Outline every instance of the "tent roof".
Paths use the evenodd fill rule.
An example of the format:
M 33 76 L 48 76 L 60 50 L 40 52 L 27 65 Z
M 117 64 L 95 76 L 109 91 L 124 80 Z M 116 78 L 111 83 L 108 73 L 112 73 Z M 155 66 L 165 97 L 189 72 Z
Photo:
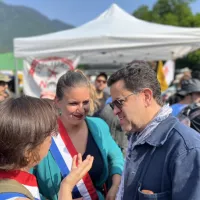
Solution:
M 134 59 L 156 60 L 161 59 L 165 60 L 168 59 L 181 57 L 191 51 L 198 49 L 200 45 L 200 28 L 186 28 L 163 25 L 152 23 L 137 19 L 124 11 L 115 4 L 113 4 L 109 9 L 104 12 L 97 18 L 79 27 L 73 29 L 34 37 L 22 38 L 16 38 L 14 41 L 14 51 L 16 57 L 26 57 L 31 56 L 36 57 L 59 56 L 63 56 L 72 57 L 81 56 L 81 63 L 121 63 L 128 62 Z

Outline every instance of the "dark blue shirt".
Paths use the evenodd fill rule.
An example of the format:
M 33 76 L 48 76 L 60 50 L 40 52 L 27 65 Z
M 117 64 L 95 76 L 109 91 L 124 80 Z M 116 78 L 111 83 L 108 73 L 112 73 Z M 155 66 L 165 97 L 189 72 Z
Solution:
M 143 142 L 133 147 L 128 156 L 125 170 L 124 183 L 124 194 L 123 199 L 126 200 L 194 200 L 200 200 L 200 134 L 188 127 L 182 124 L 174 117 L 170 116 L 165 121 L 161 122 L 148 138 Z M 154 194 L 146 194 L 142 193 L 142 189 L 154 191 Z
M 88 134 L 88 139 L 85 153 L 83 155 L 83 159 L 84 161 L 88 154 L 94 157 L 94 159 L 92 167 L 89 172 L 89 174 L 91 178 L 94 185 L 95 185 L 97 184 L 95 183 L 100 181 L 101 174 L 103 173 L 103 169 L 102 167 L 104 164 L 102 156 L 100 151 L 92 136 L 90 132 Z

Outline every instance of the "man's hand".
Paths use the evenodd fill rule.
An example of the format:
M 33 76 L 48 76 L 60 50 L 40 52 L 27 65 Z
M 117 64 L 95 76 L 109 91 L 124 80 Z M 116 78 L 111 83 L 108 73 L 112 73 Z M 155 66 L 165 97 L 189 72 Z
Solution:
M 147 194 L 154 194 L 154 192 L 150 190 L 142 190 L 142 193 Z

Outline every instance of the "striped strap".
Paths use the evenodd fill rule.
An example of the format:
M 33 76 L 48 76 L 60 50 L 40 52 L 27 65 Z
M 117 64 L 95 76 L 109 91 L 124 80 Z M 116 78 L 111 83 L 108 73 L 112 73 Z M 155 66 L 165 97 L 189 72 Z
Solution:
M 27 198 L 28 197 L 23 194 L 15 192 L 7 192 L 5 193 L 0 193 L 0 200 L 6 200 L 18 198 L 23 197 L 23 198 Z
M 21 171 L 16 170 L 18 171 L 0 171 L 0 193 L 13 192 L 15 192 L 23 194 L 29 198 L 30 199 L 35 200 L 33 199 L 38 199 L 40 200 L 40 196 L 38 187 L 37 186 L 37 182 L 35 176 L 32 175 L 27 172 Z
M 51 153 L 60 169 L 62 176 L 65 177 L 68 175 L 71 169 L 72 165 L 72 158 L 76 155 L 78 154 L 64 126 L 61 121 L 61 120 L 58 121 L 59 127 L 59 133 L 57 136 L 53 137 L 52 144 L 50 148 Z M 78 198 L 82 197 L 86 200 L 98 200 L 98 196 L 96 190 L 88 173 L 77 183 L 72 192 L 73 198 Z

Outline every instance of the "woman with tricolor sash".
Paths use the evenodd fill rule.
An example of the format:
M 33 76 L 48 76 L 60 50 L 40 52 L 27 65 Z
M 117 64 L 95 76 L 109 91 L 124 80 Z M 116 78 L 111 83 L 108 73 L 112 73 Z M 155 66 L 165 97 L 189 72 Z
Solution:
M 58 200 L 58 193 L 61 181 L 67 176 L 70 171 L 72 158 L 76 154 L 81 152 L 83 159 L 89 154 L 93 156 L 94 160 L 92 168 L 78 184 L 73 189 L 72 193 L 73 199 L 95 200 L 100 199 L 114 200 L 120 183 L 124 162 L 122 152 L 112 138 L 110 133 L 109 128 L 105 122 L 99 118 L 87 117 L 90 110 L 90 88 L 91 86 L 89 81 L 85 75 L 79 71 L 69 71 L 62 76 L 61 76 L 57 83 L 55 103 L 59 113 L 58 124 L 59 134 L 54 137 L 48 154 L 40 164 L 35 168 L 34 173 L 37 177 L 40 191 L 45 198 L 51 200 Z M 110 179 L 110 185 L 108 183 Z
M 39 192 L 37 181 L 35 176 L 29 173 L 29 170 L 40 162 L 47 154 L 51 144 L 51 138 L 57 131 L 57 116 L 53 105 L 47 100 L 43 100 L 36 98 L 25 96 L 14 99 L 13 97 L 0 103 L 0 115 L 1 113 L 0 122 L 0 200 L 30 200 L 40 200 L 41 198 Z M 82 163 L 82 158 L 81 154 L 73 156 L 71 172 L 61 183 L 58 200 L 71 200 L 72 198 L 71 192 L 75 185 L 88 171 L 91 167 L 93 162 L 93 156 L 88 156 Z

